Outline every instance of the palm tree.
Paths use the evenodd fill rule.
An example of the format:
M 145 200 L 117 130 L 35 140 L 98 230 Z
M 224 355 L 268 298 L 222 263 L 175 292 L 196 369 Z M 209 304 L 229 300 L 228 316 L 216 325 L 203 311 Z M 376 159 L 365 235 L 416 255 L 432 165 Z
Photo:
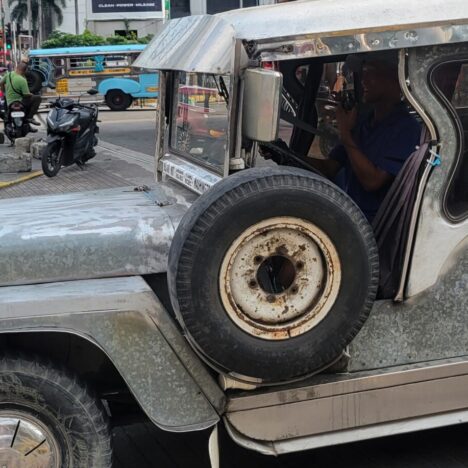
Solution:
M 42 12 L 42 37 L 46 37 L 53 31 L 53 17 L 55 17 L 59 26 L 63 21 L 63 13 L 62 8 L 66 7 L 66 0 L 31 0 L 31 11 L 32 23 L 31 28 L 33 32 L 33 36 L 37 37 L 39 18 L 39 1 L 41 2 Z M 8 0 L 8 3 L 11 9 L 11 19 L 20 25 L 25 21 L 27 21 L 27 6 L 28 0 Z

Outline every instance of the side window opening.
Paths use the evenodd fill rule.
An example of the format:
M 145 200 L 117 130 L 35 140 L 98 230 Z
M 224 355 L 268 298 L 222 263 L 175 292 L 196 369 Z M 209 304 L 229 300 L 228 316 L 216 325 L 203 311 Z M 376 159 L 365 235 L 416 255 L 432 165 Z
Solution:
M 392 56 L 385 55 L 386 64 L 381 65 L 382 58 L 368 54 L 363 57 L 339 57 L 339 61 L 327 63 L 318 61 L 299 64 L 294 68 L 288 63 L 285 68 L 280 63 L 280 71 L 290 73 L 289 79 L 284 77 L 283 104 L 280 134 L 291 153 L 300 157 L 300 161 L 283 159 L 282 164 L 299 166 L 302 161 L 328 177 L 347 193 L 361 209 L 373 227 L 378 244 L 382 267 L 380 298 L 394 298 L 399 286 L 410 220 L 422 169 L 427 158 L 427 142 L 424 138 L 425 132 L 421 119 L 413 108 L 404 100 L 398 78 L 398 58 L 396 53 Z M 338 128 L 337 109 L 341 106 L 358 110 L 353 137 L 357 148 L 382 174 L 383 182 L 374 189 L 364 185 L 351 160 L 348 147 L 342 144 Z M 382 113 L 381 121 L 377 117 L 377 109 L 382 109 L 389 98 L 393 107 L 386 113 Z M 301 126 L 305 122 L 309 128 Z M 288 101 L 288 92 L 292 99 Z
M 433 73 L 433 83 L 445 106 L 449 108 L 457 124 L 460 131 L 459 148 L 459 161 L 453 173 L 446 197 L 445 202 L 445 208 L 449 216 L 456 221 L 466 218 L 468 214 L 468 103 L 468 60 L 464 62 L 460 61 L 445 63 L 437 67 Z

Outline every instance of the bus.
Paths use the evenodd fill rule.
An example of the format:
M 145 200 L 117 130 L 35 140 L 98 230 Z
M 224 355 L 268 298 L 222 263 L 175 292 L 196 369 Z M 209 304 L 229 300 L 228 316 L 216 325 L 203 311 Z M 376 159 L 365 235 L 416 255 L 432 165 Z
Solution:
M 80 83 L 91 80 L 91 85 L 96 87 L 110 109 L 116 111 L 127 110 L 135 99 L 154 99 L 158 97 L 159 80 L 157 73 L 140 73 L 132 68 L 132 64 L 146 46 L 142 44 L 133 44 L 131 45 L 97 46 L 89 47 L 70 47 L 46 49 L 33 49 L 28 53 L 30 68 L 28 79 L 31 92 L 38 93 L 44 88 L 54 89 L 59 94 L 68 94 L 71 88 L 79 87 Z

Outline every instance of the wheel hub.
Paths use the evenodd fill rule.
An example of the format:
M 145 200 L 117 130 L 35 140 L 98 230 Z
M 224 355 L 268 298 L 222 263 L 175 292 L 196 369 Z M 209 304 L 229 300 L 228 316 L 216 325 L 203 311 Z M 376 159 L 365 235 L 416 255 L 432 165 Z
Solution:
M 0 411 L 0 468 L 25 468 L 29 467 L 54 468 L 59 468 L 61 464 L 59 447 L 55 438 L 47 427 L 41 422 L 31 415 L 21 411 Z
M 301 335 L 315 326 L 327 315 L 337 296 L 341 280 L 341 270 L 338 254 L 333 244 L 326 234 L 313 224 L 299 218 L 277 217 L 258 223 L 247 230 L 233 243 L 223 259 L 220 275 L 220 292 L 224 307 L 231 319 L 242 329 L 252 335 L 269 340 L 279 340 Z

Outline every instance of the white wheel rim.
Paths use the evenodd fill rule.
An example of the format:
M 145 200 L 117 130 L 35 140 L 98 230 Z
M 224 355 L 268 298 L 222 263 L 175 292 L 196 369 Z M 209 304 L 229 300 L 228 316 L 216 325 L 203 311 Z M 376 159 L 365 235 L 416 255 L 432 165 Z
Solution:
M 59 446 L 55 438 L 47 427 L 39 420 L 26 412 L 20 411 L 0 411 L 0 467 L 4 468 L 25 468 L 29 467 L 54 468 L 60 468 L 61 462 Z
M 242 233 L 229 248 L 223 260 L 220 271 L 219 284 L 222 303 L 230 319 L 243 330 L 253 336 L 268 340 L 282 340 L 302 335 L 316 326 L 325 318 L 337 298 L 341 282 L 341 267 L 337 251 L 332 241 L 320 228 L 305 220 L 291 217 L 276 217 L 257 223 Z M 262 281 L 268 268 L 272 270 L 271 265 L 273 261 L 282 264 L 281 271 L 274 279 L 288 276 L 288 281 Z M 279 282 L 281 287 L 272 286 Z M 285 275 L 286 269 L 291 274 Z

